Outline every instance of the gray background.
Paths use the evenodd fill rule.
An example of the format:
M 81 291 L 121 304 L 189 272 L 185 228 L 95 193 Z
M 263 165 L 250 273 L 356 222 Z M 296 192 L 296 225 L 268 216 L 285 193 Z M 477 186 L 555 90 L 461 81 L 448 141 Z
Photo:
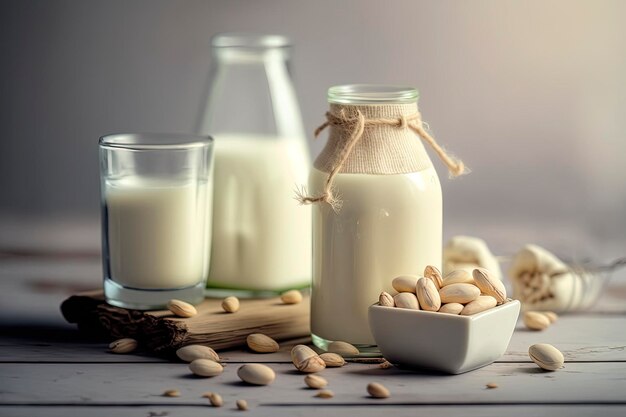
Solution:
M 626 24 L 626 1 L 389 1 L 16 1 L 0 2 L 0 238 L 20 232 L 17 219 L 27 219 L 31 229 L 43 223 L 38 219 L 83 223 L 87 243 L 97 245 L 98 191 L 97 138 L 104 133 L 124 131 L 192 132 L 208 79 L 210 35 L 223 31 L 251 31 L 289 34 L 296 46 L 293 63 L 295 83 L 308 133 L 321 122 L 326 107 L 325 90 L 336 83 L 377 82 L 415 85 L 421 91 L 420 108 L 438 140 L 463 159 L 474 173 L 450 182 L 439 168 L 445 192 L 445 235 L 464 233 L 485 237 L 503 253 L 509 253 L 528 241 L 558 248 L 569 256 L 607 258 L 626 253 L 626 163 Z M 323 141 L 310 145 L 315 155 Z M 55 239 L 50 244 L 62 245 L 64 239 Z

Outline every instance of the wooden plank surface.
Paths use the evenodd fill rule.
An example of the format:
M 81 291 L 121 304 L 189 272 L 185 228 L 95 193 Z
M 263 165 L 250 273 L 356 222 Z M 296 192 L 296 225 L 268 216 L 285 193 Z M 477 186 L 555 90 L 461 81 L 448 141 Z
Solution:
M 225 404 L 222 408 L 214 409 L 207 405 L 197 406 L 146 405 L 132 406 L 106 406 L 100 405 L 92 407 L 84 406 L 0 406 L 0 415 L 15 417 L 65 417 L 74 415 L 78 416 L 103 417 L 119 416 L 130 417 L 164 417 L 168 416 L 185 417 L 212 416 L 234 417 L 249 416 L 300 417 L 338 416 L 342 415 L 364 417 L 379 417 L 383 414 L 398 417 L 435 416 L 440 417 L 504 417 L 513 416 L 552 417 L 586 417 L 597 415 L 604 417 L 624 417 L 626 413 L 626 406 L 614 404 L 578 404 L 574 405 L 548 404 L 534 405 L 516 404 L 514 409 L 509 405 L 396 405 L 378 403 L 354 406 L 339 406 L 331 404 L 321 404 L 313 406 L 272 406 L 252 404 L 249 412 L 243 413 L 235 409 L 233 402 Z
M 41 326 L 55 326 L 69 328 L 76 327 L 66 322 L 62 316 L 59 307 L 62 301 L 74 293 L 80 291 L 87 291 L 102 285 L 101 270 L 101 263 L 95 258 L 61 259 L 46 259 L 26 257 L 0 259 L 0 325 L 21 326 L 31 326 L 35 324 Z
M 564 354 L 568 361 L 589 362 L 598 361 L 626 361 L 626 331 L 619 331 L 615 329 L 626 329 L 626 315 L 597 316 L 571 315 L 562 317 L 548 329 L 540 332 L 527 330 L 521 321 L 518 325 L 505 354 L 498 362 L 528 362 L 528 347 L 535 343 L 549 343 L 558 347 Z M 52 332 L 57 334 L 49 336 L 57 338 L 42 337 L 41 329 L 34 329 L 30 332 L 22 331 L 17 335 L 6 335 L 0 338 L 0 362 L 10 362 L 18 359 L 22 362 L 164 362 L 163 358 L 143 353 L 128 355 L 115 355 L 107 353 L 107 343 L 86 341 L 76 331 L 68 330 Z M 223 359 L 228 362 L 244 362 L 248 361 L 267 362 L 290 362 L 289 349 L 296 343 L 307 343 L 310 339 L 302 338 L 295 341 L 281 342 L 281 351 L 270 354 L 256 354 L 241 348 L 222 352 Z
M 246 414 L 236 410 L 231 402 L 218 409 L 213 409 L 206 405 L 198 406 L 117 406 L 113 407 L 100 405 L 92 407 L 82 406 L 0 406 L 0 416 L 23 417 L 39 416 L 44 417 L 65 417 L 74 415 L 79 416 L 102 417 L 120 416 L 129 417 L 165 417 L 169 416 L 184 417 L 213 416 L 234 417 L 248 416 L 261 417 L 274 417 L 281 415 L 292 417 L 313 417 L 346 415 L 364 417 L 379 417 L 383 414 L 398 417 L 434 416 L 445 417 L 510 417 L 514 416 L 527 417 L 588 417 L 594 415 L 605 417 L 623 417 L 626 413 L 626 406 L 605 404 L 595 405 L 545 405 L 517 405 L 513 408 L 509 405 L 435 405 L 415 405 L 407 406 L 378 403 L 347 407 L 330 404 L 311 406 L 267 406 L 261 405 L 253 406 Z
M 201 394 L 208 391 L 219 392 L 227 403 L 243 397 L 253 404 L 280 405 L 305 404 L 318 405 L 322 404 L 349 405 L 385 403 L 394 404 L 541 404 L 611 403 L 626 405 L 626 363 L 571 363 L 558 372 L 544 372 L 535 365 L 527 363 L 506 363 L 494 364 L 466 374 L 452 376 L 396 369 L 382 369 L 376 365 L 350 364 L 342 368 L 326 369 L 319 374 L 329 380 L 329 388 L 335 392 L 335 398 L 325 400 L 314 397 L 315 391 L 305 387 L 302 375 L 289 364 L 271 364 L 277 375 L 273 385 L 260 387 L 244 385 L 236 375 L 239 364 L 227 364 L 222 375 L 210 379 L 194 377 L 184 364 L 33 364 L 0 364 L 0 404 L 7 405 L 34 404 L 116 404 L 201 405 L 207 403 Z M 366 384 L 375 381 L 382 383 L 393 393 L 391 398 L 381 401 L 366 397 Z M 163 391 L 174 388 L 183 394 L 178 398 L 161 397 Z M 492 382 L 500 386 L 496 389 L 487 389 L 485 385 Z
M 435 415 L 440 416 L 586 416 L 596 414 L 611 416 L 626 416 L 626 270 L 615 273 L 609 290 L 591 312 L 564 316 L 545 332 L 528 332 L 519 324 L 507 352 L 498 363 L 464 375 L 452 376 L 394 369 L 382 370 L 375 365 L 350 363 L 342 368 L 322 371 L 336 396 L 328 401 L 314 398 L 314 391 L 304 388 L 303 376 L 294 370 L 288 354 L 292 342 L 282 344 L 281 352 L 261 356 L 239 349 L 220 352 L 226 363 L 225 374 L 213 379 L 191 377 L 185 364 L 170 362 L 158 357 L 145 355 L 115 355 L 106 353 L 106 342 L 86 338 L 65 322 L 58 309 L 60 302 L 73 292 L 97 287 L 101 281 L 100 261 L 94 254 L 69 252 L 48 257 L 23 251 L 7 256 L 0 255 L 0 416 L 121 415 L 127 416 L 174 415 L 243 415 L 233 408 L 235 398 L 248 399 L 254 416 L 295 416 L 344 415 L 377 416 L 390 413 L 395 416 Z M 563 351 L 569 363 L 560 372 L 544 373 L 528 360 L 528 345 L 539 342 L 552 343 Z M 241 384 L 235 374 L 241 362 L 267 362 L 277 373 L 277 381 L 269 387 L 251 387 Z M 393 392 L 389 400 L 374 400 L 366 397 L 365 386 L 369 381 L 381 381 Z M 211 409 L 199 394 L 207 391 L 221 392 L 227 405 L 220 409 Z M 180 398 L 161 397 L 161 391 L 176 387 L 184 393 Z M 496 382 L 500 388 L 490 390 L 484 388 L 487 382 Z
M 519 321 L 506 353 L 500 361 L 528 361 L 528 347 L 536 343 L 548 343 L 552 344 L 561 350 L 568 361 L 626 361 L 626 331 L 619 331 L 619 329 L 626 329 L 626 315 L 609 315 L 605 316 L 591 315 L 570 315 L 561 317 L 558 321 L 544 331 L 530 331 Z

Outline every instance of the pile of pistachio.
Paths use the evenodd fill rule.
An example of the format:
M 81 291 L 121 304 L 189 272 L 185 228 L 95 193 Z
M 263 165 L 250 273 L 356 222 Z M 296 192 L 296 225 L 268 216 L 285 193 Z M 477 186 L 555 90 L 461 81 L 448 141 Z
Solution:
M 506 289 L 501 281 L 488 270 L 484 268 L 475 268 L 471 273 L 465 269 L 454 270 L 443 277 L 437 268 L 429 265 L 425 269 L 423 277 L 411 275 L 405 275 L 397 277 L 392 281 L 392 286 L 398 293 L 393 296 L 386 292 L 382 292 L 379 297 L 379 304 L 382 306 L 421 310 L 459 315 L 471 315 L 479 313 L 504 303 L 507 301 Z

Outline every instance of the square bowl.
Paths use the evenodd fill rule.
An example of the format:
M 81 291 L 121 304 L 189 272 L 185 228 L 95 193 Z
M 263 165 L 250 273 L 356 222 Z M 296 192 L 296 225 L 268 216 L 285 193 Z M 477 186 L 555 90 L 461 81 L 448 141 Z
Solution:
M 512 300 L 489 310 L 469 316 L 464 316 L 442 313 L 382 306 L 375 304 L 369 307 L 368 313 L 371 332 L 383 356 L 390 362 L 396 365 L 412 368 L 425 368 L 453 374 L 458 374 L 470 371 L 492 363 L 503 355 L 507 348 L 516 325 L 520 309 L 520 301 Z

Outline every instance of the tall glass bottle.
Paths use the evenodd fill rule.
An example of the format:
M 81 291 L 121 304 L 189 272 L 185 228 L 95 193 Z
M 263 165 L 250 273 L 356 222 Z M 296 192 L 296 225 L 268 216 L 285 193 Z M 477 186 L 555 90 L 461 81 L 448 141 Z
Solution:
M 300 207 L 294 199 L 294 187 L 307 181 L 310 162 L 298 104 L 288 69 L 290 46 L 286 37 L 274 35 L 218 34 L 212 38 L 212 71 L 206 106 L 200 117 L 199 132 L 210 132 L 215 140 L 215 169 L 212 258 L 207 287 L 217 289 L 239 290 L 239 296 L 277 293 L 286 289 L 311 285 L 311 209 Z
M 311 327 L 313 343 L 325 350 L 329 342 L 340 340 L 353 344 L 363 352 L 376 351 L 368 323 L 368 307 L 377 300 L 381 291 L 393 292 L 392 279 L 403 274 L 421 276 L 427 264 L 441 268 L 442 252 L 442 193 L 438 176 L 423 144 L 409 128 L 407 119 L 412 121 L 417 113 L 418 91 L 410 87 L 363 84 L 331 87 L 328 93 L 329 115 L 334 118 L 326 145 L 314 163 L 309 184 L 312 195 L 321 195 L 328 183 L 330 174 L 340 160 L 341 169 L 332 179 L 333 193 L 342 203 L 340 209 L 324 202 L 313 205 L 313 277 L 311 307 Z M 346 157 L 347 141 L 352 140 L 357 115 L 362 115 L 364 122 L 398 120 L 398 124 L 368 124 Z

